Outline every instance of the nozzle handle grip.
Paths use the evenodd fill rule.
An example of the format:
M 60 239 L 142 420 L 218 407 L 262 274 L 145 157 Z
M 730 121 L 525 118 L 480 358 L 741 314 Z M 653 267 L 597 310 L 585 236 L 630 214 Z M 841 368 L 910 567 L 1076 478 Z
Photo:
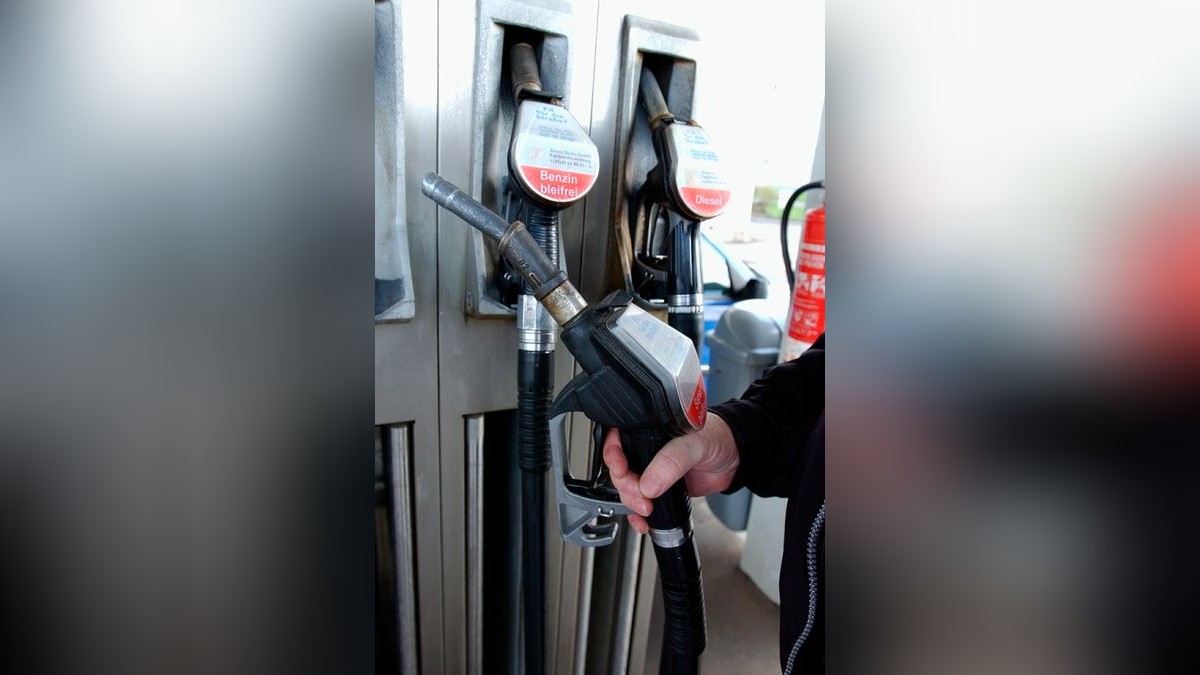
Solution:
M 684 483 L 680 480 L 659 497 L 653 500 L 653 510 L 648 519 L 649 526 L 657 530 L 668 530 L 680 527 L 690 527 L 690 506 Z M 631 470 L 639 474 L 643 473 L 655 455 L 670 440 L 670 436 L 662 432 L 643 430 L 624 430 L 620 432 L 622 448 Z

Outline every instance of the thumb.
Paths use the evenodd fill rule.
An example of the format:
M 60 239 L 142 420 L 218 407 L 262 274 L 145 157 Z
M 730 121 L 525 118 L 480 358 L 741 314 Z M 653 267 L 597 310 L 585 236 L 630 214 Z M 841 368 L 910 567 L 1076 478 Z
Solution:
M 643 472 L 639 487 L 644 496 L 651 499 L 659 497 L 672 485 L 678 481 L 702 459 L 702 445 L 694 441 L 693 434 L 672 439 L 661 449 Z

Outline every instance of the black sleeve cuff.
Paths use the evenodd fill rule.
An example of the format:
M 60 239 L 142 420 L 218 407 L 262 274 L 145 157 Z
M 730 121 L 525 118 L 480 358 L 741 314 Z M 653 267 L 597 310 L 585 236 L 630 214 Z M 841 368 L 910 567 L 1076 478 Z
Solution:
M 723 493 L 731 494 L 744 487 L 760 496 L 787 496 L 792 472 L 779 472 L 777 466 L 782 458 L 775 452 L 782 434 L 769 414 L 755 402 L 746 400 L 733 400 L 710 408 L 710 412 L 722 418 L 730 428 L 739 451 L 739 466 L 731 484 Z
M 709 411 L 723 419 L 730 427 L 739 452 L 739 468 L 726 494 L 746 486 L 755 494 L 766 497 L 788 496 L 810 435 L 824 410 L 824 335 L 817 343 L 795 360 L 769 368 L 746 391 L 741 398 L 709 407 Z

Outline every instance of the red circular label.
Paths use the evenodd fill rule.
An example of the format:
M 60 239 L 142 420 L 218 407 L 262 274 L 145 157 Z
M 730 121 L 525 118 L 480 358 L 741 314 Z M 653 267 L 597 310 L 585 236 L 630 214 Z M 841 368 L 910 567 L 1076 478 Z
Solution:
M 679 192 L 694 213 L 702 217 L 714 217 L 721 214 L 727 206 L 731 194 L 730 190 L 713 188 L 681 187 Z
M 527 182 L 533 190 L 547 199 L 560 202 L 572 202 L 580 198 L 588 192 L 597 177 L 593 174 L 568 171 L 557 169 L 525 165 L 520 165 L 520 169 Z

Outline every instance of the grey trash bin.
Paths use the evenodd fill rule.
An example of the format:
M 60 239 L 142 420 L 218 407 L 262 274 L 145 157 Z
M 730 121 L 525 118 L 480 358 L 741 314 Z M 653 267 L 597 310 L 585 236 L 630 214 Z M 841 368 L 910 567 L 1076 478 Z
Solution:
M 766 369 L 777 362 L 783 324 L 786 320 L 786 306 L 781 317 L 779 304 L 765 299 L 751 299 L 734 303 L 721 317 L 713 331 L 706 337 L 710 352 L 710 367 L 708 379 L 708 399 L 710 404 L 718 404 L 739 397 Z M 720 521 L 732 530 L 745 530 L 748 519 L 751 494 L 744 488 L 731 495 L 717 494 L 707 496 L 707 503 Z

